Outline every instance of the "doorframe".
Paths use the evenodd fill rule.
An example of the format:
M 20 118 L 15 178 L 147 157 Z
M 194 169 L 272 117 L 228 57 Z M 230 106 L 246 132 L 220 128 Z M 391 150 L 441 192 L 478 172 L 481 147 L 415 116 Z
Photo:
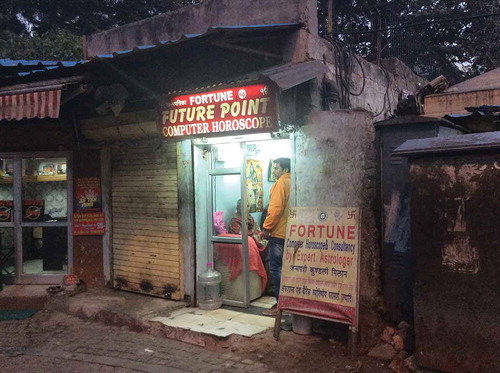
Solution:
M 73 273 L 73 244 L 72 225 L 73 203 L 73 184 L 72 161 L 72 151 L 55 151 L 53 152 L 16 152 L 0 153 L 0 158 L 13 160 L 14 173 L 13 184 L 14 216 L 14 221 L 9 225 L 2 222 L 0 226 L 12 227 L 14 231 L 15 263 L 15 284 L 56 284 L 60 283 L 65 275 Z M 23 223 L 21 218 L 22 212 L 22 160 L 26 158 L 64 158 L 66 159 L 66 182 L 67 204 L 67 218 L 66 222 L 59 222 L 51 223 L 43 222 Z M 23 227 L 63 227 L 67 226 L 67 269 L 66 273 L 56 274 L 27 274 L 23 273 L 23 258 L 22 231 Z

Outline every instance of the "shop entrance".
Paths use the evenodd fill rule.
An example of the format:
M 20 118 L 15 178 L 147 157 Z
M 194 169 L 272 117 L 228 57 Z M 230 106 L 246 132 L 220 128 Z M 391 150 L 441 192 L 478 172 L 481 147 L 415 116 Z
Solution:
M 71 271 L 72 236 L 68 219 L 72 211 L 71 196 L 71 176 L 68 153 L 38 153 L 16 154 L 0 154 L 0 268 L 4 283 L 31 284 L 51 284 L 60 283 L 64 275 Z
M 244 308 L 248 307 L 251 301 L 258 298 L 267 291 L 269 279 L 267 260 L 266 241 L 259 236 L 265 216 L 265 209 L 269 200 L 269 191 L 275 181 L 272 177 L 272 160 L 281 157 L 291 157 L 291 142 L 287 139 L 273 140 L 267 134 L 256 136 L 241 136 L 237 138 L 220 138 L 209 140 L 193 140 L 194 146 L 196 249 L 196 272 L 197 276 L 206 270 L 207 263 L 213 263 L 214 268 L 222 274 L 222 294 L 224 304 Z

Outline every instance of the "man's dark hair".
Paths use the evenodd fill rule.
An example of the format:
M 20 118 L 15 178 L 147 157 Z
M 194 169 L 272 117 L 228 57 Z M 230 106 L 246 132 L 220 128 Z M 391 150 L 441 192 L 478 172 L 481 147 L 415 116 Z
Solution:
M 283 170 L 287 169 L 289 173 L 290 171 L 291 173 L 290 158 L 279 158 L 275 160 L 272 162 L 279 164 L 280 166 Z

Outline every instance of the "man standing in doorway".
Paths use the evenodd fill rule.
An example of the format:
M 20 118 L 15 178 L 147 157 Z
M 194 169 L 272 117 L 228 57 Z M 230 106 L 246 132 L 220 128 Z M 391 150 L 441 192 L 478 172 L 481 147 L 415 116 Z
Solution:
M 269 240 L 268 246 L 269 254 L 269 265 L 270 273 L 274 288 L 276 299 L 277 301 L 279 295 L 282 263 L 284 248 L 285 233 L 288 218 L 290 190 L 291 185 L 290 174 L 291 169 L 289 158 L 278 158 L 273 163 L 273 174 L 277 180 L 270 190 L 270 200 L 266 217 L 263 226 L 263 237 Z M 277 313 L 277 302 L 272 308 L 263 311 L 263 315 L 270 316 L 275 316 Z

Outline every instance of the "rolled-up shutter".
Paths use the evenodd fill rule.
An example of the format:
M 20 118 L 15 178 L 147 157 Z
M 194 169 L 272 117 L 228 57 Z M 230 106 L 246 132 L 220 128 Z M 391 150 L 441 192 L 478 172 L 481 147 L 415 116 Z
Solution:
M 112 159 L 112 198 L 113 220 L 113 268 L 114 286 L 122 289 L 175 299 L 182 299 L 181 255 L 179 244 L 177 183 L 177 164 L 176 145 L 158 140 L 146 140 L 141 142 L 123 143 L 113 148 Z

